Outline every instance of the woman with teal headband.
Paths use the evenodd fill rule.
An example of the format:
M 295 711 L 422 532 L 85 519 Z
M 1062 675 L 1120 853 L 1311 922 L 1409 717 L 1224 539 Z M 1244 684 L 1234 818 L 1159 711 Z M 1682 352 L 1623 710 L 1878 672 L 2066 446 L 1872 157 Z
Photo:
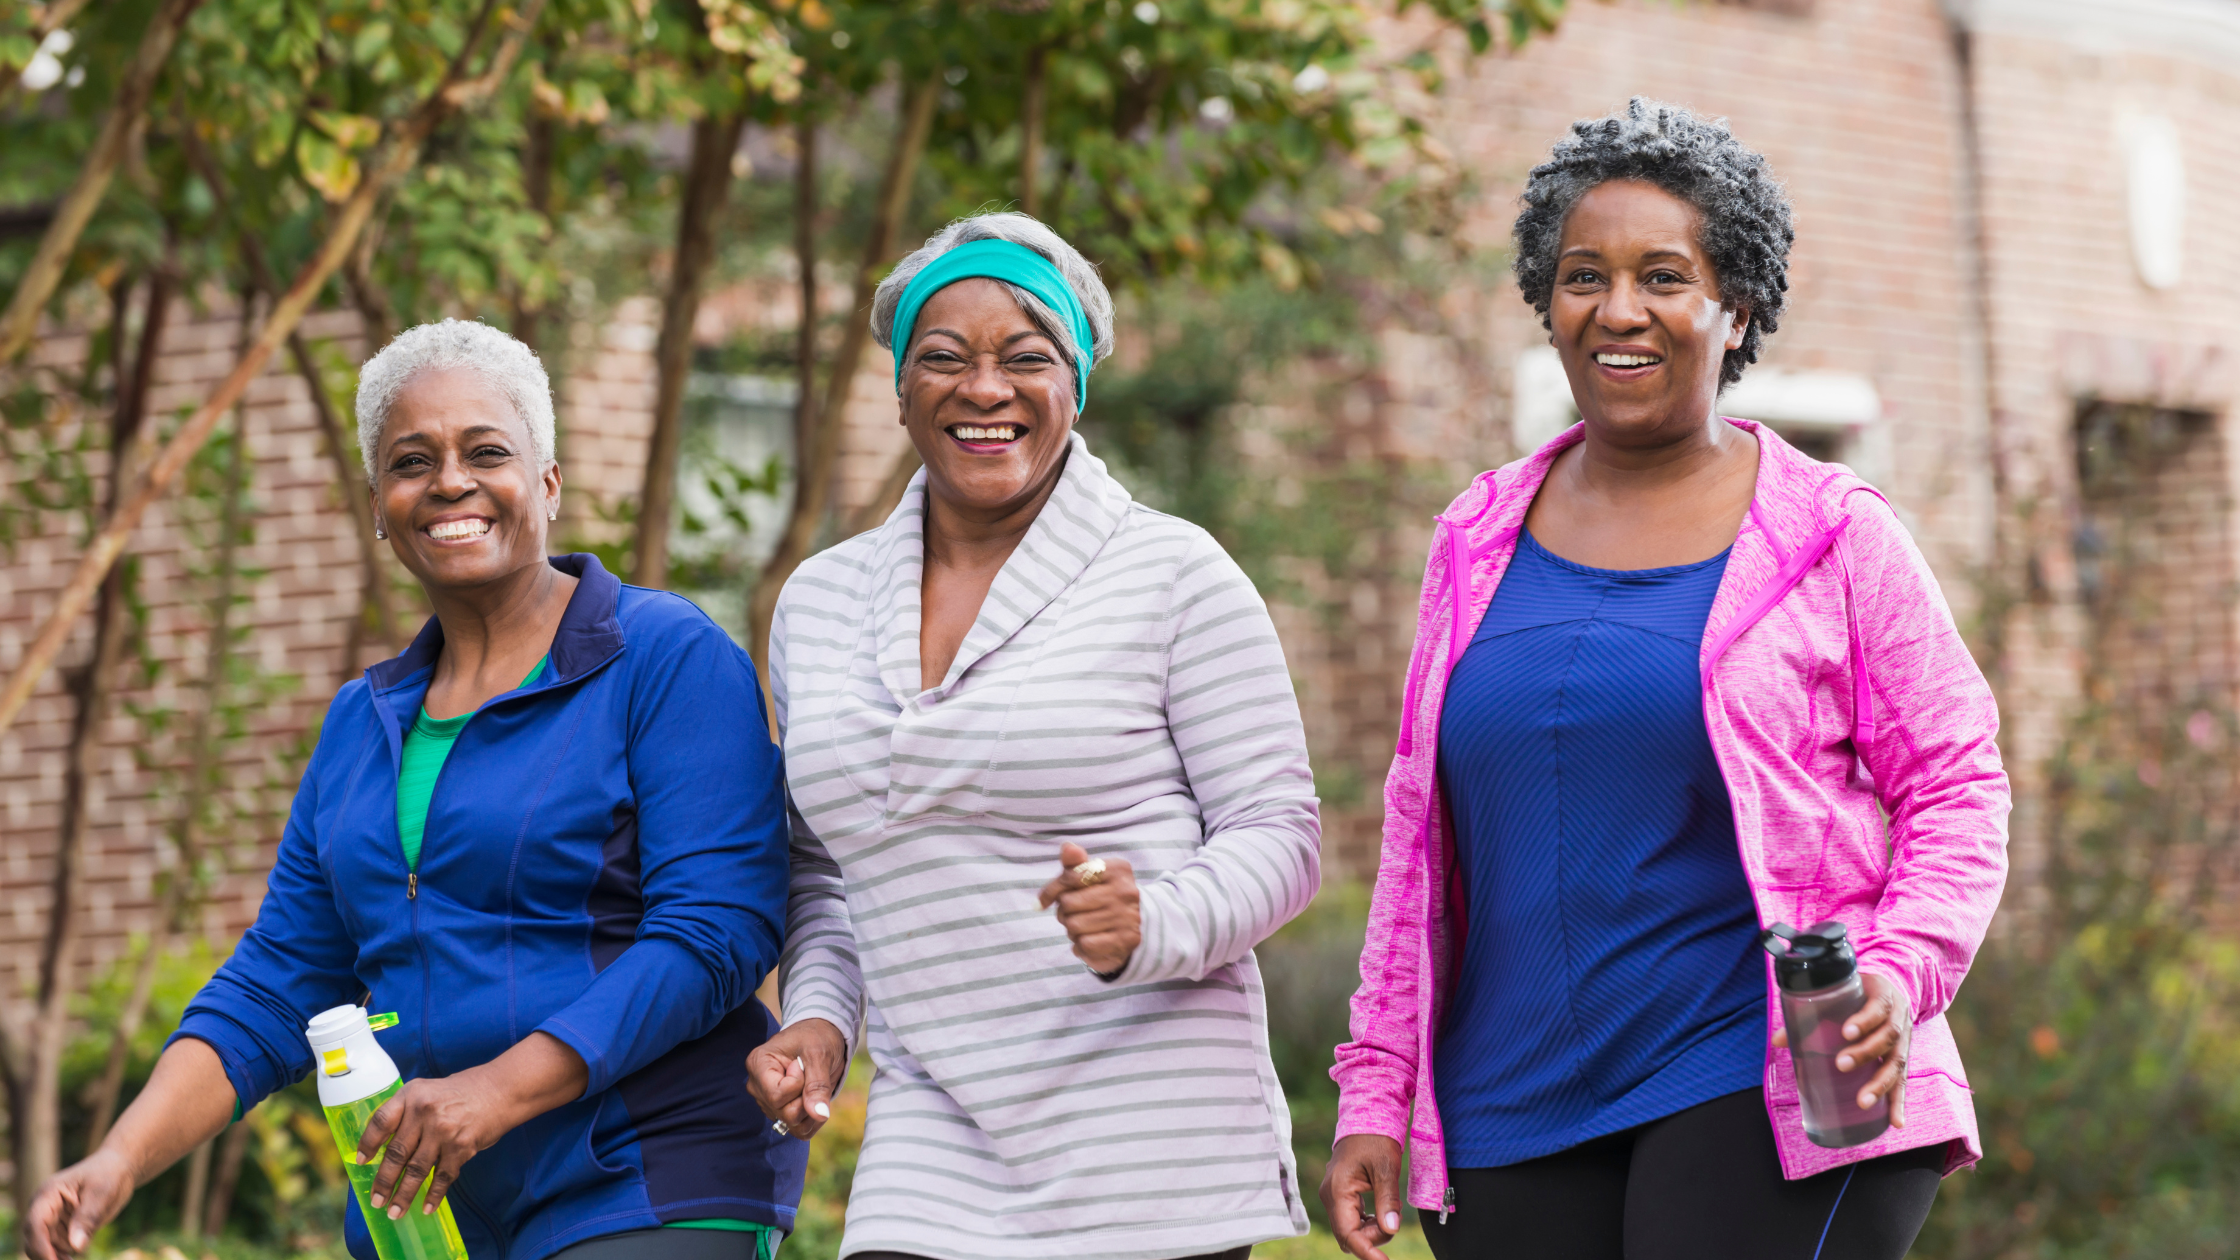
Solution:
M 808 1139 L 831 1117 L 830 1101 L 861 1039 L 876 1068 L 840 1255 L 860 1260 L 1243 1257 L 1254 1243 L 1305 1231 L 1286 1106 L 1270 1063 L 1254 946 L 1307 904 L 1318 886 L 1319 821 L 1298 710 L 1269 615 L 1247 578 L 1203 530 L 1136 504 L 1075 432 L 1094 365 L 1112 352 L 1112 302 L 1093 267 L 1043 224 L 998 213 L 955 222 L 895 268 L 874 299 L 872 335 L 895 353 L 899 419 L 926 464 L 886 523 L 805 563 L 782 592 L 772 631 L 769 666 L 792 803 L 793 871 L 780 983 L 784 1029 L 747 1059 L 749 1089 L 777 1130 Z

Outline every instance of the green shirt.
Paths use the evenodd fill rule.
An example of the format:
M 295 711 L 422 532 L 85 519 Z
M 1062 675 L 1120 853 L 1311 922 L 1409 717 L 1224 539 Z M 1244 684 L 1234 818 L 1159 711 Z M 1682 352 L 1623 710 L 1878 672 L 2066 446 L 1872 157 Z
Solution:
M 400 842 L 408 871 L 416 872 L 433 790 L 446 759 L 461 731 L 474 715 L 473 711 L 447 719 L 433 719 L 423 707 L 403 739 L 397 787 L 397 813 Z M 542 658 L 518 686 L 526 688 L 544 673 L 550 658 Z
M 400 842 L 408 869 L 416 872 L 434 788 L 449 753 L 473 712 L 446 719 L 435 719 L 423 708 L 404 737 L 397 787 L 397 813 Z M 752 1233 L 757 1235 L 757 1255 L 767 1260 L 776 1254 L 775 1234 L 769 1227 L 751 1222 L 720 1218 L 668 1223 L 668 1228 L 688 1228 Z M 549 662 L 549 655 L 537 663 L 518 686 L 525 689 L 543 675 Z

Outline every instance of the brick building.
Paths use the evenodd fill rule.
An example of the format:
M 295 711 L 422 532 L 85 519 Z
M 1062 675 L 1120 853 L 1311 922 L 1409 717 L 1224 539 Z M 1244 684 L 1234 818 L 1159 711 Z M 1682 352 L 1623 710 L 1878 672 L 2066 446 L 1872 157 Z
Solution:
M 1483 244 L 1502 242 L 1522 176 L 1574 118 L 1604 113 L 1638 92 L 1730 118 L 1742 140 L 1766 152 L 1797 202 L 1792 312 L 1726 410 L 1771 422 L 1814 451 L 1851 462 L 1888 492 L 1921 541 L 2002 693 L 2009 759 L 2025 791 L 2016 833 L 2019 866 L 2031 867 L 2033 768 L 2053 749 L 2066 710 L 2087 693 L 2228 705 L 2234 678 L 2234 465 L 2227 452 L 2240 371 L 2239 258 L 2214 248 L 2215 209 L 2240 199 L 2240 0 L 1955 0 L 1753 0 L 1692 4 L 1624 0 L 1572 6 L 1561 33 L 1457 73 L 1438 131 L 1475 183 L 1465 229 Z M 252 388 L 242 418 L 254 458 L 248 659 L 271 694 L 228 750 L 234 808 L 249 816 L 199 924 L 216 941 L 232 937 L 252 916 L 306 732 L 338 681 L 383 652 L 374 642 L 347 661 L 359 586 L 356 544 L 338 495 L 358 491 L 325 450 L 303 381 L 278 368 Z M 1462 282 L 1440 302 L 1446 334 L 1388 331 L 1377 364 L 1311 397 L 1272 386 L 1246 427 L 1270 431 L 1311 419 L 1331 433 L 1330 457 L 1403 466 L 1430 503 L 1568 422 L 1569 401 L 1532 315 L 1499 277 Z M 1312 591 L 1320 608 L 1278 607 L 1324 785 L 1332 870 L 1364 874 L 1374 865 L 1380 780 L 1390 748 L 1428 524 L 1415 503 L 1362 541 L 1358 577 Z M 104 733 L 90 842 L 85 966 L 110 966 L 150 924 L 156 875 L 170 861 L 163 787 L 181 752 L 124 713 L 193 705 L 209 596 L 173 503 L 158 508 L 135 538 L 155 682 L 128 690 Z M 612 535 L 600 511 L 635 493 L 652 398 L 652 306 L 629 301 L 600 326 L 578 329 L 560 392 L 567 537 Z M 70 708 L 54 678 L 0 741 L 0 1004 L 19 1029 L 45 919 Z M 0 668 L 12 668 L 76 556 L 75 525 L 54 519 L 0 563 Z M 157 411 L 198 399 L 228 365 L 241 325 L 221 301 L 174 330 L 157 373 Z M 881 353 L 861 373 L 841 474 L 843 510 L 871 498 L 899 447 Z M 776 386 L 715 390 L 742 460 L 782 454 L 787 394 Z M 742 292 L 710 300 L 703 339 L 780 318 L 782 294 Z M 359 353 L 350 316 L 327 314 L 312 333 Z M 58 333 L 38 351 L 51 363 L 85 356 L 86 339 Z M 1277 444 L 1246 445 L 1280 463 Z

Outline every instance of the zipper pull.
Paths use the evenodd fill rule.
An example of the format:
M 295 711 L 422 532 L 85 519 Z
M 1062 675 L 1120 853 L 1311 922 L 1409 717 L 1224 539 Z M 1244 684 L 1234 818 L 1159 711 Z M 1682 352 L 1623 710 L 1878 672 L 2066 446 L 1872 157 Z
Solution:
M 1445 1190 L 1439 1217 L 1439 1222 L 1442 1226 L 1446 1224 L 1450 1213 L 1455 1210 L 1456 1202 L 1456 1191 L 1450 1184 Z
M 408 872 L 407 894 L 408 900 L 416 899 L 417 891 L 417 877 L 416 873 Z

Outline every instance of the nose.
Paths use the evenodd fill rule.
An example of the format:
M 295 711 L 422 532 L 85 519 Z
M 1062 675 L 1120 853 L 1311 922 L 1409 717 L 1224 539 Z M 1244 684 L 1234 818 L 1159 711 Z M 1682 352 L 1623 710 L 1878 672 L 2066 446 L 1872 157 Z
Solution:
M 455 502 L 474 492 L 478 486 L 478 482 L 463 456 L 456 452 L 447 452 L 442 459 L 433 479 L 431 490 L 436 497 Z
M 972 364 L 958 390 L 960 396 L 982 410 L 993 410 L 1012 400 L 1016 395 L 1016 390 L 994 355 L 974 356 Z
M 1623 336 L 1645 330 L 1650 322 L 1646 305 L 1642 302 L 1638 285 L 1630 275 L 1621 275 L 1613 279 L 1597 312 L 1597 324 L 1612 334 Z

